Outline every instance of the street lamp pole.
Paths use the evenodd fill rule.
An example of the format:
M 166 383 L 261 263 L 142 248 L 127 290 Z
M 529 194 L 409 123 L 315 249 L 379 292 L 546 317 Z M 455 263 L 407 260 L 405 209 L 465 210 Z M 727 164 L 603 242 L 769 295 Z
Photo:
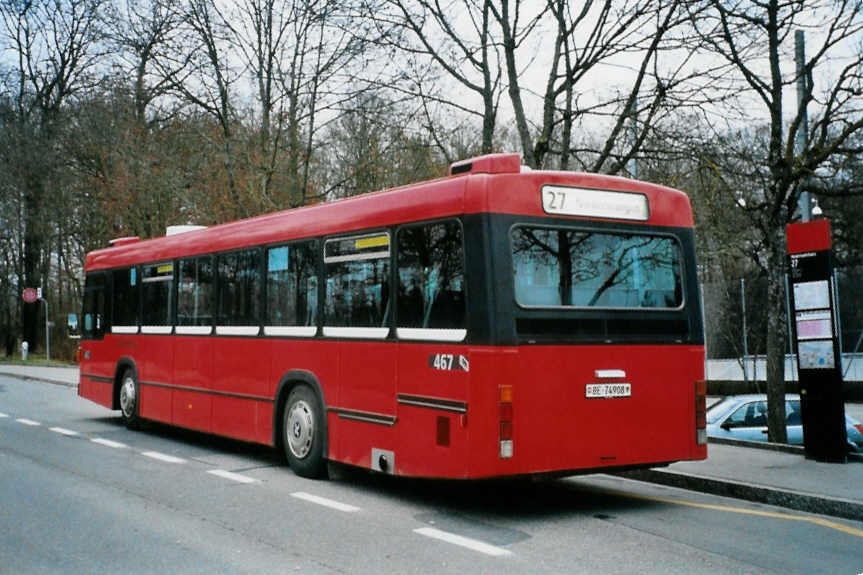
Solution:
M 46 346 L 46 362 L 49 363 L 50 361 L 50 330 L 49 313 L 49 309 L 47 299 L 40 297 L 45 306 L 45 324 Z
M 808 117 L 806 101 L 808 88 L 810 89 L 808 76 L 805 71 L 805 36 L 803 30 L 795 30 L 795 58 L 797 77 L 798 110 L 801 115 L 801 120 L 797 130 L 797 145 L 798 153 L 801 157 L 808 148 Z M 808 177 L 803 180 L 803 188 L 799 200 L 799 205 L 802 221 L 807 222 L 812 219 L 812 206 L 808 187 L 809 183 Z

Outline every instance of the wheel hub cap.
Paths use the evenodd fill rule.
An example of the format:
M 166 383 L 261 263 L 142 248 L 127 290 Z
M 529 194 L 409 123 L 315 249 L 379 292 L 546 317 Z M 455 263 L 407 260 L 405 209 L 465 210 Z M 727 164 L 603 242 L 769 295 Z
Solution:
M 123 413 L 126 417 L 130 417 L 133 415 L 136 398 L 136 388 L 134 380 L 131 378 L 126 378 L 121 386 L 120 395 L 120 405 Z
M 301 459 L 307 456 L 310 452 L 314 436 L 314 419 L 312 411 L 309 405 L 304 401 L 299 401 L 291 406 L 288 418 L 288 445 L 291 452 L 296 458 Z

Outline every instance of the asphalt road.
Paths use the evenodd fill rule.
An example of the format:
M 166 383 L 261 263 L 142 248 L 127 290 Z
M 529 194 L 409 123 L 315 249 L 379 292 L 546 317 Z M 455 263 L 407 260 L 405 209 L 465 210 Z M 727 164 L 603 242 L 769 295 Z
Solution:
M 339 467 L 330 481 L 309 481 L 293 475 L 274 450 L 154 425 L 136 433 L 125 429 L 116 414 L 78 398 L 70 388 L 0 376 L 0 573 L 640 573 L 860 573 L 863 569 L 863 523 L 827 518 L 600 475 L 544 481 L 462 483 L 391 478 Z

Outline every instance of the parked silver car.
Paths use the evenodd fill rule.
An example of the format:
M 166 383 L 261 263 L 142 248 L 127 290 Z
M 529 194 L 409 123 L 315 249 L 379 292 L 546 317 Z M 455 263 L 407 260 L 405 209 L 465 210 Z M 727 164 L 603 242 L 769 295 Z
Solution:
M 767 400 L 765 394 L 752 394 L 726 397 L 711 406 L 707 411 L 707 437 L 727 438 L 754 441 L 767 441 Z M 801 415 L 800 399 L 798 395 L 787 394 L 785 407 L 788 444 L 803 444 L 803 433 Z M 846 432 L 850 451 L 863 452 L 863 424 L 846 414 Z

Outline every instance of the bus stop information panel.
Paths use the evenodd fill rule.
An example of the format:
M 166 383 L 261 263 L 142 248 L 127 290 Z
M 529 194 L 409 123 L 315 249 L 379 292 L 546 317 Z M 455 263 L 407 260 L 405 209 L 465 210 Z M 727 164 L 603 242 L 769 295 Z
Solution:
M 798 361 L 804 446 L 807 457 L 822 461 L 845 462 L 847 449 L 841 367 L 836 308 L 838 304 L 834 297 L 831 230 L 829 220 L 820 219 L 810 222 L 790 224 L 786 228 L 790 276 L 794 345 Z

